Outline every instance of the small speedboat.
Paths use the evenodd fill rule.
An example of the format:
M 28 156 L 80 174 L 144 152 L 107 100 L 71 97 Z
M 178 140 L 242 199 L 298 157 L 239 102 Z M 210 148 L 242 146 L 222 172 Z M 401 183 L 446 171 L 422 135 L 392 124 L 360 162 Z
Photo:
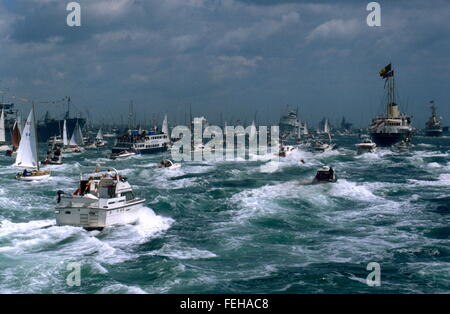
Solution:
M 357 154 L 372 153 L 377 151 L 377 145 L 369 139 L 365 139 L 362 143 L 359 143 L 355 145 L 357 148 Z
M 54 158 L 47 159 L 42 162 L 43 165 L 62 165 L 63 163 L 62 158 L 52 157 Z
M 97 146 L 95 142 L 87 142 L 89 143 L 85 143 L 85 148 L 88 149 L 96 149 L 97 147 Z
M 336 145 L 334 144 L 328 143 L 324 143 L 319 141 L 315 143 L 314 144 L 312 147 L 313 152 L 320 153 L 327 152 L 332 150 L 336 148 Z
M 294 146 L 285 145 L 287 146 L 282 146 L 281 145 L 280 150 L 277 154 L 276 152 L 276 156 L 282 157 L 286 157 L 292 154 L 296 149 Z
M 82 147 L 73 145 L 69 145 L 71 146 L 64 147 L 62 150 L 63 153 L 81 153 L 85 151 L 86 150 Z
M 181 168 L 181 164 L 177 163 L 174 163 L 170 160 L 165 161 L 163 160 L 159 165 L 155 167 L 161 169 L 174 170 Z
M 337 178 L 335 172 L 333 168 L 328 166 L 324 166 L 317 170 L 317 172 L 315 178 L 314 178 L 312 183 L 314 184 L 325 183 L 333 183 L 337 182 Z
M 400 152 L 405 152 L 409 150 L 409 146 L 407 142 L 403 140 L 397 145 L 397 150 Z
M 119 159 L 123 159 L 136 155 L 136 152 L 132 151 L 123 151 L 119 153 L 112 153 L 109 158 L 113 160 Z
M 95 144 L 97 148 L 100 147 L 105 147 L 108 143 L 107 141 L 103 140 L 96 140 Z

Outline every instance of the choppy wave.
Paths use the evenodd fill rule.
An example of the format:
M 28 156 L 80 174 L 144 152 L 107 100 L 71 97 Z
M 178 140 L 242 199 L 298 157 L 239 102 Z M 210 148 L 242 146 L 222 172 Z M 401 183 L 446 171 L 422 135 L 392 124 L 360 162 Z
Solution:
M 0 156 L 0 293 L 232 293 L 311 292 L 362 293 L 379 292 L 448 292 L 450 277 L 449 255 L 450 171 L 449 138 L 434 139 L 418 138 L 408 152 L 401 153 L 388 149 L 381 149 L 374 153 L 357 155 L 355 149 L 356 137 L 335 138 L 340 148 L 334 151 L 318 154 L 299 149 L 284 158 L 277 158 L 272 154 L 257 156 L 253 160 L 186 162 L 177 170 L 157 169 L 153 166 L 170 155 L 134 156 L 125 160 L 109 161 L 107 151 L 89 151 L 82 154 L 68 156 L 64 165 L 52 166 L 52 177 L 45 182 L 25 184 L 14 179 L 17 168 L 12 167 L 13 160 Z M 147 199 L 138 223 L 89 232 L 79 228 L 55 226 L 53 215 L 57 190 L 75 190 L 80 170 L 101 163 L 117 169 L 127 177 L 138 195 Z M 337 171 L 338 183 L 309 185 L 318 167 L 329 164 Z M 368 262 L 380 262 L 382 269 L 382 287 L 369 288 L 365 283 Z M 67 266 L 71 262 L 80 263 L 82 270 L 82 286 L 70 287 L 66 284 Z

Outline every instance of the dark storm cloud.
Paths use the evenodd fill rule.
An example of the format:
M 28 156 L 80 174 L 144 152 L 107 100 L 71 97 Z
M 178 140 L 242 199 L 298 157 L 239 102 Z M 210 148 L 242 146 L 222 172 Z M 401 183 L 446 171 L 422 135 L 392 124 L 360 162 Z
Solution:
M 79 1 L 82 7 L 82 27 L 67 28 L 65 6 L 69 1 L 51 0 L 2 1 L 0 6 L 0 44 L 4 47 L 0 64 L 0 87 L 7 86 L 19 94 L 39 99 L 70 95 L 80 107 L 87 108 L 100 120 L 116 119 L 127 110 L 129 101 L 133 99 L 142 118 L 169 111 L 173 119 L 184 120 L 185 104 L 192 103 L 197 114 L 204 113 L 215 121 L 221 111 L 226 119 L 251 118 L 257 110 L 260 119 L 277 120 L 287 104 L 299 107 L 311 125 L 324 115 L 337 119 L 346 114 L 357 124 L 366 124 L 368 119 L 380 109 L 383 83 L 377 76 L 377 70 L 391 60 L 397 69 L 401 100 L 422 124 L 427 101 L 433 99 L 444 105 L 450 98 L 445 87 L 449 79 L 449 39 L 450 4 L 446 1 L 382 1 L 382 28 L 369 28 L 365 23 L 367 1 L 289 1 L 171 0 L 159 1 L 113 0 Z M 450 116 L 450 111 L 442 106 L 441 113 Z

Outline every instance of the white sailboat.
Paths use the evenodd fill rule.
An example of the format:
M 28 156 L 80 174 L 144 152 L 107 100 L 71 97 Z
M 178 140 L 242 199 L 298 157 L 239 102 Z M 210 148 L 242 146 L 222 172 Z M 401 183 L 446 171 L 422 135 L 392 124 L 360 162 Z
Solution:
M 79 153 L 85 150 L 84 149 L 82 146 L 84 144 L 83 137 L 80 126 L 79 127 L 78 120 L 77 122 L 70 140 L 69 143 L 70 151 L 72 152 Z
M 328 119 L 326 119 L 324 126 L 324 133 L 328 135 L 328 137 L 329 143 L 325 143 L 325 142 L 321 140 L 317 140 L 314 144 L 312 148 L 314 152 L 316 152 L 321 153 L 330 151 L 336 148 L 337 147 L 336 145 L 332 143 L 332 140 L 330 132 L 330 128 L 328 123 Z
M 107 145 L 107 141 L 105 141 L 103 135 L 102 128 L 100 128 L 96 136 L 96 147 L 102 147 Z
M 20 114 L 17 119 L 18 129 L 20 133 L 20 137 L 21 136 L 24 128 L 22 117 Z
M 10 149 L 10 146 L 6 144 L 6 140 L 5 125 L 5 116 L 3 108 L 1 113 L 0 120 L 0 151 L 6 151 Z
M 63 131 L 63 143 L 64 147 L 67 147 L 69 144 L 67 129 L 67 124 L 66 120 L 64 120 Z
M 323 133 L 328 134 L 330 133 L 330 127 L 329 129 L 328 119 L 326 119 L 324 126 L 324 128 Z
M 37 139 L 36 128 L 35 116 L 34 111 L 34 105 L 29 115 L 23 130 L 23 135 L 20 141 L 16 159 L 15 166 L 25 168 L 24 172 L 16 174 L 16 179 L 23 181 L 37 181 L 49 178 L 51 174 L 50 171 L 46 171 L 40 170 L 38 155 Z M 34 169 L 30 170 L 27 169 Z
M 162 133 L 166 134 L 170 140 L 169 128 L 168 123 L 168 118 L 166 114 L 162 125 Z

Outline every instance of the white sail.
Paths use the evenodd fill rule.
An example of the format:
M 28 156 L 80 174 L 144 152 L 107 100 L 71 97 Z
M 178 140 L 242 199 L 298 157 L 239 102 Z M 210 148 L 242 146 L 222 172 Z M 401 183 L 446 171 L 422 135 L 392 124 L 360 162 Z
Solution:
M 326 119 L 324 127 L 324 133 L 329 133 L 330 130 L 329 129 L 328 119 Z
M 82 146 L 84 143 L 82 131 L 80 126 L 77 122 L 76 133 L 77 133 L 76 138 L 77 144 L 78 146 Z
M 38 168 L 38 160 L 36 142 L 36 128 L 34 124 L 34 114 L 33 110 L 31 110 L 22 133 L 22 135 L 17 153 L 15 165 L 16 166 L 24 168 Z
M 100 128 L 97 134 L 96 139 L 101 141 L 101 140 L 105 139 L 103 137 L 102 129 Z
M 74 132 L 73 132 L 70 140 L 69 143 L 70 146 L 77 146 L 76 135 L 77 131 L 76 133 L 76 129 L 74 129 Z
M 69 144 L 68 136 L 67 131 L 67 124 L 66 120 L 64 120 L 63 131 L 63 144 L 64 146 L 68 146 Z
M 5 120 L 4 111 L 3 108 L 1 113 L 0 120 L 0 143 L 4 142 L 6 141 L 5 132 Z
M 170 139 L 169 133 L 169 131 L 168 120 L 167 115 L 165 115 L 165 116 L 162 127 L 162 133 L 166 134 Z
M 308 135 L 309 134 L 307 124 L 305 120 L 304 125 L 304 130 L 303 134 L 306 135 Z
M 18 127 L 20 134 L 21 136 L 23 131 L 24 126 L 23 125 L 22 117 L 20 114 L 17 119 Z
M 250 129 L 249 140 L 251 142 L 255 140 L 257 134 L 257 130 L 255 124 L 255 122 L 253 121 Z
M 80 126 L 79 127 L 78 121 L 77 121 L 71 138 L 69 144 L 69 145 L 74 146 L 82 146 L 83 144 L 83 137 Z

